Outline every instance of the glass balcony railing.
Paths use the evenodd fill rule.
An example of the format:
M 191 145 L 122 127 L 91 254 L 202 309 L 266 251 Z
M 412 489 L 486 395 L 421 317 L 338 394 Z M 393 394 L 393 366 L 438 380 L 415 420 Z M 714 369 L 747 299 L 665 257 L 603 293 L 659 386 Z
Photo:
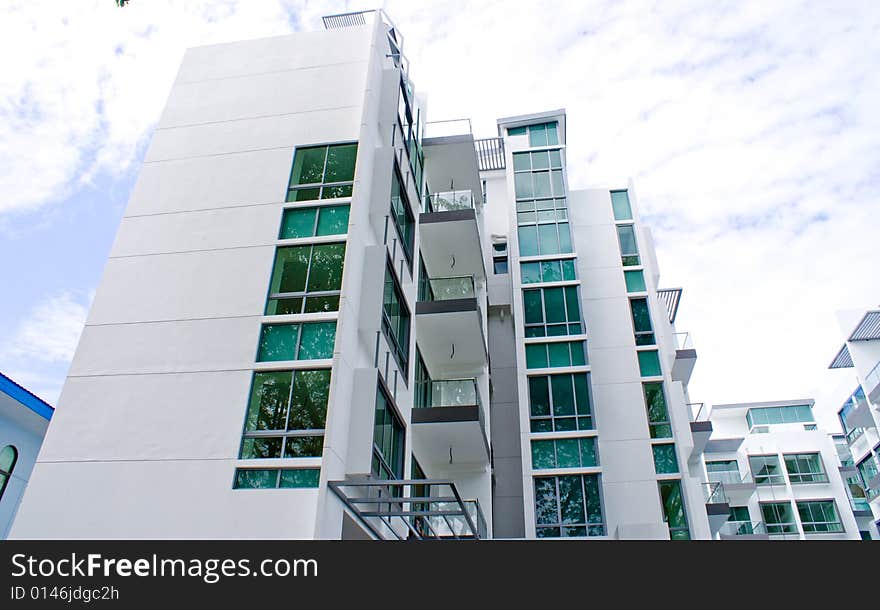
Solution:
M 439 301 L 469 298 L 475 298 L 476 294 L 475 289 L 475 285 L 473 276 L 459 276 L 455 277 L 433 278 L 424 281 L 420 291 L 419 300 L 428 301 Z
M 878 361 L 871 371 L 865 376 L 864 381 L 863 388 L 866 394 L 871 394 L 880 384 L 880 361 Z
M 736 521 L 729 521 L 724 523 L 719 531 L 722 535 L 727 536 L 765 535 L 767 535 L 767 530 L 764 522 Z
M 701 403 L 689 403 L 687 404 L 692 422 L 704 421 L 708 420 L 709 410 L 704 403 L 700 402 Z
M 850 498 L 851 507 L 855 511 L 866 511 L 870 512 L 871 510 L 869 502 L 866 498 Z
M 416 408 L 450 407 L 475 405 L 482 406 L 476 379 L 472 378 L 464 379 L 434 380 L 419 383 L 417 390 Z
M 426 208 L 429 213 L 461 210 L 474 209 L 474 196 L 472 190 L 456 190 L 450 191 L 432 193 L 426 196 Z
M 720 483 L 723 485 L 732 485 L 753 484 L 754 480 L 748 472 L 744 476 L 737 471 L 712 471 L 707 473 L 708 480 L 712 483 Z
M 722 504 L 728 502 L 723 486 L 720 482 L 711 482 L 702 484 L 703 491 L 706 504 Z
M 694 349 L 693 339 L 690 332 L 678 332 L 673 334 L 675 340 L 676 350 L 685 350 Z

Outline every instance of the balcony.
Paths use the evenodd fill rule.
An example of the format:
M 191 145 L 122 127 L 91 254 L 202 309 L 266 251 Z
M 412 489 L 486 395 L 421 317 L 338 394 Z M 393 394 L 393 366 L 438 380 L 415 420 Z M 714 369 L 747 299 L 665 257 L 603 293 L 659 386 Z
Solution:
M 475 203 L 478 197 L 472 189 L 463 190 L 459 189 L 432 193 L 425 197 L 424 206 L 425 211 L 419 215 L 420 233 L 420 246 L 423 262 L 430 276 L 469 275 L 484 281 L 486 275 Z
M 719 531 L 721 540 L 769 540 L 769 536 L 763 522 L 738 521 L 728 521 L 722 525 Z
M 690 464 L 698 461 L 704 452 L 707 445 L 713 429 L 712 423 L 708 418 L 708 414 L 709 410 L 704 403 L 688 403 L 687 406 L 689 410 L 690 426 L 693 442 L 693 447 L 689 459 Z
M 348 511 L 377 540 L 434 539 L 480 539 L 488 537 L 486 523 L 478 500 L 462 499 L 454 484 L 447 480 L 387 480 L 360 479 L 347 481 L 330 481 L 327 486 L 343 503 Z
M 719 532 L 724 523 L 728 521 L 730 514 L 730 506 L 722 484 L 717 483 L 706 483 L 702 484 L 707 515 L 711 531 L 713 536 Z
M 690 333 L 683 332 L 673 334 L 676 346 L 672 370 L 672 379 L 675 381 L 680 381 L 687 385 L 691 377 L 696 362 L 697 356 Z
M 741 505 L 746 504 L 755 492 L 757 487 L 755 482 L 750 473 L 742 475 L 737 471 L 716 471 L 707 473 L 707 478 L 710 483 L 721 483 L 724 494 L 728 501 L 736 505 Z
M 475 377 L 482 372 L 488 357 L 481 312 L 476 294 L 473 276 L 435 277 L 420 281 L 419 300 L 416 305 L 416 329 L 420 351 L 431 376 L 437 378 Z
M 873 518 L 873 514 L 869 502 L 866 498 L 856 498 L 850 497 L 850 502 L 853 513 L 856 518 L 862 517 Z
M 490 456 L 489 445 L 485 430 L 484 408 L 476 378 L 432 380 L 419 383 L 417 387 L 416 407 L 412 411 L 412 425 L 413 451 L 421 464 L 487 464 Z

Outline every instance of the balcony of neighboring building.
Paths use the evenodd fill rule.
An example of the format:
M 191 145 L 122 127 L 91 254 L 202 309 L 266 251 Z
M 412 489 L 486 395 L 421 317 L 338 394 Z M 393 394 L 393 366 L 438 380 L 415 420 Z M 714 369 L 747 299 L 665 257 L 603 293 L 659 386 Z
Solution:
M 475 377 L 481 374 L 488 360 L 487 345 L 481 310 L 476 290 L 475 277 L 465 276 L 419 278 L 419 299 L 416 305 L 416 329 L 418 346 L 427 367 L 435 378 Z
M 328 487 L 344 505 L 346 509 L 369 534 L 373 539 L 381 540 L 442 539 L 484 539 L 488 537 L 486 521 L 478 499 L 463 499 L 452 481 L 431 479 L 401 480 L 356 479 L 340 481 L 328 481 Z
M 724 523 L 719 530 L 720 540 L 769 540 L 769 536 L 765 524 L 759 521 L 755 522 L 749 521 L 735 521 L 731 520 Z
M 415 405 L 411 415 L 412 425 L 411 429 L 413 452 L 421 464 L 488 464 L 490 457 L 489 444 L 486 433 L 484 404 L 477 378 L 417 381 Z
M 697 355 L 691 334 L 687 332 L 678 332 L 673 334 L 675 341 L 675 352 L 672 370 L 672 380 L 679 381 L 687 385 L 689 382 L 697 359 Z
M 724 494 L 728 501 L 736 505 L 741 505 L 746 504 L 755 493 L 757 488 L 755 481 L 750 473 L 743 474 L 736 470 L 730 470 L 726 471 L 715 471 L 707 472 L 707 478 L 710 483 L 717 483 L 721 484 Z
M 719 532 L 724 524 L 728 521 L 730 514 L 730 503 L 725 493 L 724 487 L 721 483 L 716 482 L 702 484 L 702 488 L 704 496 L 706 511 L 711 531 L 713 536 Z

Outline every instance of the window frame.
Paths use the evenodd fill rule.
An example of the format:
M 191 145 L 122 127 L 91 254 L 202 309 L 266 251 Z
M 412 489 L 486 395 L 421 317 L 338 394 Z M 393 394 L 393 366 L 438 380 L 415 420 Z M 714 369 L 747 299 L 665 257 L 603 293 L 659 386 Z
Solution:
M 525 338 L 542 338 L 564 336 L 577 336 L 586 334 L 581 308 L 579 284 L 570 284 L 562 286 L 542 287 L 531 287 L 522 289 L 523 308 L 523 327 Z M 548 322 L 548 311 L 546 296 L 548 291 L 561 291 L 562 296 L 563 322 Z M 540 294 L 542 322 L 526 322 L 526 305 L 527 293 L 531 295 L 536 293 Z M 576 320 L 570 318 L 570 309 L 569 296 L 574 293 L 574 307 L 578 316 Z M 551 330 L 560 328 L 566 332 L 549 334 Z M 534 332 L 540 328 L 542 334 L 528 334 Z M 576 327 L 574 333 L 572 327 Z
M 389 345 L 396 361 L 403 374 L 404 383 L 408 385 L 409 348 L 412 337 L 412 315 L 400 284 L 390 260 L 386 256 L 386 271 L 383 283 L 383 293 L 381 317 L 381 329 Z M 398 335 L 399 329 L 393 329 L 385 298 L 390 275 L 392 286 L 392 296 L 396 298 L 398 307 L 405 315 L 397 317 L 406 320 L 406 330 L 405 345 L 401 345 Z
M 342 233 L 338 233 L 318 234 L 317 231 L 320 223 L 321 215 L 325 210 L 347 208 L 347 217 L 350 222 L 350 202 L 329 202 L 333 200 L 326 200 L 327 204 L 313 204 L 289 206 L 282 209 L 282 217 L 277 240 L 282 241 L 286 240 L 319 238 L 335 236 L 344 236 L 348 234 L 348 221 L 346 222 L 345 229 Z M 315 217 L 310 235 L 305 235 L 297 237 L 287 237 L 284 235 L 285 221 L 288 215 L 307 210 L 315 210 Z
M 591 385 L 591 376 L 589 372 L 574 372 L 532 375 L 527 376 L 527 386 L 529 394 L 529 428 L 531 433 L 554 432 L 567 432 L 595 430 L 595 424 L 593 410 L 593 401 Z M 556 400 L 554 395 L 552 378 L 560 378 L 568 376 L 574 403 L 574 412 L 570 414 L 557 414 Z M 547 401 L 549 409 L 549 415 L 534 415 L 532 403 L 532 388 L 533 380 L 545 378 L 547 386 Z M 584 382 L 586 390 L 584 398 L 587 404 L 583 405 L 578 400 L 577 384 L 574 378 L 578 376 L 584 376 Z M 549 430 L 535 429 L 539 422 L 550 422 Z M 573 422 L 574 427 L 560 427 L 560 424 Z M 580 407 L 585 407 L 585 412 L 580 412 Z M 583 423 L 588 427 L 581 427 Z
M 663 517 L 663 522 L 666 524 L 670 534 L 670 540 L 691 540 L 691 535 L 686 503 L 680 477 L 679 478 L 661 479 L 657 481 L 657 485 Z M 669 508 L 664 500 L 663 489 L 664 486 L 676 486 L 681 506 L 681 515 L 684 525 L 679 524 L 674 526 L 671 523 L 671 518 L 668 511 Z
M 417 230 L 416 219 L 412 209 L 407 186 L 397 160 L 395 160 L 392 172 L 392 186 L 389 201 L 390 216 L 409 267 L 412 271 L 415 248 L 415 238 Z M 396 182 L 399 196 L 400 210 L 395 209 L 394 188 Z M 402 211 L 406 226 L 401 226 L 399 220 Z M 404 234 L 405 228 L 409 228 L 409 235 Z
M 377 390 L 375 399 L 377 404 L 380 396 L 384 399 L 384 412 L 390 416 L 391 428 L 391 454 L 390 459 L 394 459 L 394 445 L 400 442 L 400 455 L 396 457 L 399 464 L 390 464 L 389 457 L 384 455 L 384 448 L 377 445 L 376 434 L 377 423 L 376 418 L 380 410 L 374 406 L 373 437 L 371 443 L 372 456 L 371 463 L 371 474 L 380 480 L 402 480 L 405 475 L 406 442 L 407 430 L 398 408 L 389 391 L 382 380 L 378 376 Z M 395 491 L 400 492 L 399 487 Z
M 335 241 L 299 245 L 281 246 L 276 247 L 270 279 L 270 283 L 264 312 L 265 316 L 280 315 L 291 315 L 307 313 L 321 313 L 338 312 L 342 289 L 347 241 Z M 308 261 L 305 271 L 304 290 L 291 292 L 272 292 L 272 285 L 275 281 L 281 252 L 297 249 L 308 250 Z M 309 291 L 309 283 L 314 264 L 316 249 L 332 247 L 335 246 L 342 246 L 342 256 L 339 271 L 339 288 L 332 290 Z M 306 311 L 309 299 L 318 299 L 323 297 L 336 298 L 336 305 L 334 309 L 316 312 Z M 276 310 L 283 301 L 297 299 L 302 300 L 298 311 L 279 314 L 269 312 L 274 303 Z M 283 270 L 279 276 L 279 283 L 283 277 Z
M 601 475 L 597 473 L 579 473 L 576 474 L 542 475 L 533 477 L 533 486 L 534 518 L 536 537 L 544 538 L 589 537 L 606 536 L 606 527 L 602 494 Z M 562 495 L 560 491 L 560 479 L 579 479 L 584 518 L 584 522 L 565 523 L 562 513 Z M 539 522 L 538 503 L 538 490 L 539 480 L 553 480 L 556 518 L 553 522 L 543 523 Z M 561 531 L 565 528 L 583 528 L 584 536 L 563 536 Z M 592 502 L 599 508 L 597 513 L 589 511 L 588 507 Z M 589 496 L 587 480 L 590 480 L 590 492 L 595 491 L 595 497 Z M 554 530 L 558 531 L 556 535 L 552 535 Z M 598 520 L 592 517 L 598 514 Z M 542 531 L 548 533 L 542 536 Z
M 670 439 L 674 438 L 671 422 L 669 415 L 669 404 L 665 395 L 665 384 L 661 381 L 654 381 L 650 382 L 642 382 L 643 396 L 645 406 L 650 438 L 655 439 Z M 651 408 L 652 404 L 649 400 L 648 391 L 648 386 L 659 386 L 659 395 L 663 403 L 662 407 L 665 412 L 665 419 L 660 419 L 653 422 L 651 418 Z M 668 435 L 660 436 L 661 432 L 657 428 L 664 430 L 668 429 Z
M 18 460 L 19 458 L 19 452 L 16 446 L 11 444 L 9 444 L 4 446 L 2 450 L 0 450 L 0 454 L 7 449 L 11 449 L 12 453 L 12 458 L 8 467 L 4 468 L 0 464 L 0 476 L 4 477 L 0 483 L 0 499 L 1 501 L 10 481 Z
M 537 341 L 525 343 L 524 346 L 526 358 L 526 370 L 535 370 L 551 368 L 570 368 L 575 367 L 588 366 L 589 362 L 587 348 L 587 341 L 583 339 L 576 340 L 556 341 Z M 555 365 L 551 364 L 550 346 L 554 344 L 566 344 L 568 347 L 568 364 L 561 364 Z M 538 347 L 543 347 L 544 360 L 545 364 L 542 366 L 529 366 L 529 354 L 536 352 Z M 583 354 L 583 362 L 577 362 L 573 355 L 577 353 L 575 345 L 580 343 Z
M 597 436 L 572 436 L 530 439 L 530 458 L 533 471 L 564 469 L 573 469 L 596 468 L 600 467 Z M 577 446 L 577 465 L 560 465 L 560 453 L 559 444 L 567 442 L 574 442 Z M 547 466 L 538 466 L 535 456 L 536 443 L 544 443 L 552 446 L 553 460 L 553 465 Z M 593 463 L 585 463 L 585 453 L 588 455 L 592 452 Z M 592 445 L 592 449 L 585 452 L 584 444 Z
M 795 510 L 800 521 L 802 530 L 806 534 L 844 533 L 845 529 L 842 523 L 840 512 L 837 508 L 836 503 L 834 499 L 804 499 L 795 501 Z M 804 505 L 811 518 L 815 520 L 815 515 L 813 509 L 813 505 L 821 505 L 830 506 L 835 518 L 835 521 L 828 521 L 804 520 L 802 510 L 802 505 Z M 817 529 L 820 525 L 830 529 Z
M 241 467 L 234 470 L 232 489 L 237 490 L 264 489 L 317 489 L 320 485 L 320 479 L 321 467 L 277 468 Z M 271 487 L 261 487 L 239 486 L 239 480 L 240 474 L 244 472 L 275 472 L 275 484 Z M 311 472 L 317 472 L 317 477 L 313 485 L 285 486 L 281 485 L 283 474 L 292 471 L 298 472 L 302 471 Z
M 638 346 L 651 346 L 656 344 L 655 332 L 651 315 L 649 299 L 645 296 L 629 297 L 629 303 L 635 343 Z M 644 303 L 644 314 L 647 320 L 648 330 L 639 330 L 637 326 L 636 309 L 634 305 L 637 302 Z
M 783 453 L 783 461 L 789 482 L 794 485 L 816 483 L 828 483 L 829 479 L 820 452 L 798 452 L 796 453 Z M 793 472 L 789 465 L 789 459 L 794 459 L 794 464 L 799 468 L 802 458 L 812 458 L 815 457 L 818 471 L 800 472 L 802 471 Z
M 776 500 L 774 501 L 759 501 L 759 506 L 762 520 L 764 521 L 768 535 L 796 535 L 799 533 L 796 513 L 791 500 Z M 776 508 L 781 506 L 787 506 L 791 517 L 791 521 L 782 521 L 776 520 L 779 516 Z M 765 510 L 772 507 L 774 514 L 774 521 L 769 520 L 767 511 Z
M 748 457 L 749 470 L 756 485 L 761 486 L 766 486 L 785 485 L 786 481 L 786 475 L 778 454 L 749 454 Z M 768 466 L 768 460 L 775 460 L 775 465 L 778 471 L 776 474 L 761 474 L 760 469 L 756 469 L 754 460 L 760 460 L 764 463 L 760 464 L 760 468 L 764 468 Z
M 285 197 L 285 202 L 316 201 L 321 201 L 325 199 L 347 199 L 352 197 L 354 180 L 356 176 L 357 166 L 357 155 L 359 147 L 359 141 L 351 141 L 337 142 L 295 147 Z M 303 151 L 324 147 L 324 158 L 321 178 L 321 182 L 304 183 L 292 184 L 296 165 L 296 155 Z M 355 164 L 352 170 L 352 180 L 328 182 L 324 181 L 327 174 L 327 165 L 330 154 L 330 148 L 348 146 L 355 145 Z M 323 197 L 325 188 L 336 188 L 351 186 L 351 193 L 337 197 Z M 291 193 L 318 188 L 318 196 L 313 199 L 291 199 Z
M 336 330 L 337 320 L 327 320 L 303 322 L 265 322 L 261 324 L 256 357 L 255 361 L 260 363 L 275 362 L 283 362 L 313 360 L 331 360 L 335 351 Z M 262 359 L 260 356 L 262 351 L 264 331 L 268 327 L 280 327 L 283 326 L 298 326 L 293 354 L 293 358 L 283 359 Z M 309 358 L 307 359 L 299 357 L 302 344 L 303 327 L 307 326 L 326 325 L 332 325 L 333 327 L 333 344 L 330 349 L 330 355 L 323 358 Z
M 634 223 L 615 224 L 618 239 L 618 243 L 621 255 L 622 267 L 635 267 L 641 265 L 641 260 L 636 232 Z M 634 251 L 624 251 L 624 245 L 622 231 L 626 231 L 631 232 Z

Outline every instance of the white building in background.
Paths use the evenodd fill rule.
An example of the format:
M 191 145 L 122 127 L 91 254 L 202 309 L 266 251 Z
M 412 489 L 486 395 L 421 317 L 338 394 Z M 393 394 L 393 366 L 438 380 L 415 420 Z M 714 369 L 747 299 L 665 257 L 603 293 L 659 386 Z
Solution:
M 880 423 L 880 309 L 874 309 L 840 312 L 837 319 L 846 340 L 828 368 L 835 369 L 855 369 L 854 391 L 837 412 L 849 452 L 843 459 L 849 459 L 848 480 L 864 510 L 860 511 L 859 522 L 864 531 L 873 531 L 875 536 L 880 522 L 880 439 L 878 428 Z
M 704 483 L 702 453 L 712 428 L 688 397 L 687 386 L 697 355 L 690 340 L 673 326 L 682 290 L 658 288 L 659 273 L 650 231 L 642 225 L 632 184 L 577 190 L 568 188 L 567 147 L 564 110 L 498 119 L 497 134 L 475 140 L 468 121 L 426 123 L 426 100 L 414 92 L 400 34 L 381 11 L 325 18 L 326 31 L 189 49 L 186 54 L 130 199 L 42 451 L 12 534 L 19 538 L 290 538 L 522 537 L 709 539 L 716 536 L 731 512 L 720 485 Z
M 0 372 L 0 540 L 5 539 L 8 535 L 30 476 L 48 426 L 54 412 L 53 407 Z
M 853 464 L 846 464 L 846 453 L 840 453 L 836 437 L 818 427 L 812 412 L 813 400 L 802 400 L 716 405 L 709 411 L 708 418 L 712 428 L 703 456 L 707 481 L 720 483 L 730 511 L 729 520 L 720 528 L 719 539 L 860 539 L 865 531 L 873 539 L 877 529 L 867 529 L 855 518 L 867 508 L 847 482 Z

